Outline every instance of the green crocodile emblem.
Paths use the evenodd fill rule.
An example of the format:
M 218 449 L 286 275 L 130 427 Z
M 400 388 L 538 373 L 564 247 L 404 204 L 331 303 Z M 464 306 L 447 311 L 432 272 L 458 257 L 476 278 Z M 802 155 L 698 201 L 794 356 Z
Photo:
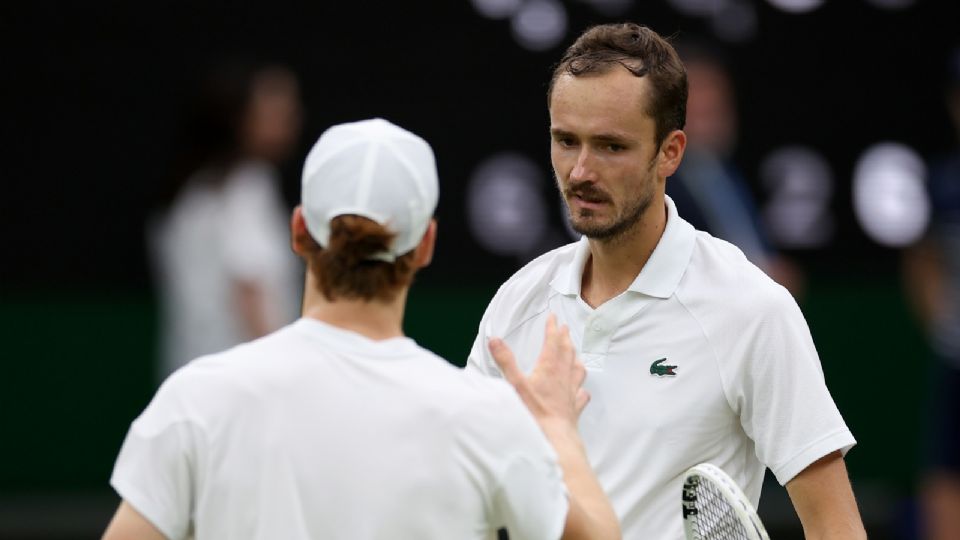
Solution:
M 676 376 L 676 365 L 663 365 L 667 358 L 665 357 L 653 362 L 650 367 L 650 373 L 661 377 L 666 376 Z

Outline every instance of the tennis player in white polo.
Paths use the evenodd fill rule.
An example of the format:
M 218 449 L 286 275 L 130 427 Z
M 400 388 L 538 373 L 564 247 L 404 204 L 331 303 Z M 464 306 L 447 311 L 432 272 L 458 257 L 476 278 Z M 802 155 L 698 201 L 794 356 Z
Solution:
M 581 433 L 598 477 L 617 510 L 626 539 L 681 539 L 683 534 L 678 501 L 684 470 L 706 461 L 726 471 L 757 505 L 766 467 L 787 489 L 808 538 L 864 539 L 865 535 L 842 456 L 855 442 L 825 384 L 819 359 L 804 318 L 790 294 L 747 260 L 737 247 L 699 231 L 683 220 L 665 192 L 665 184 L 679 166 L 685 149 L 684 123 L 687 88 L 685 70 L 672 46 L 652 30 L 635 24 L 611 24 L 590 28 L 569 48 L 555 70 L 548 94 L 552 165 L 574 229 L 584 235 L 581 240 L 545 254 L 523 267 L 500 288 L 484 314 L 467 368 L 495 376 L 499 370 L 484 345 L 490 336 L 500 336 L 524 360 L 540 347 L 544 321 L 552 315 L 565 324 L 588 371 L 585 387 L 593 398 L 580 419 Z
M 437 176 L 433 152 L 423 139 L 386 121 L 378 119 L 334 126 L 322 135 L 305 161 L 301 203 L 292 216 L 293 247 L 308 263 L 302 319 L 264 338 L 195 360 L 173 374 L 131 426 L 110 481 L 123 500 L 104 537 L 109 540 L 130 538 L 267 539 L 483 539 L 506 527 L 512 539 L 619 538 L 618 523 L 589 466 L 576 429 L 576 418 L 588 399 L 579 387 L 584 375 L 565 330 L 549 320 L 537 370 L 528 377 L 521 374 L 502 341 L 490 345 L 513 386 L 462 372 L 402 335 L 402 317 L 412 274 L 431 261 L 436 235 Z

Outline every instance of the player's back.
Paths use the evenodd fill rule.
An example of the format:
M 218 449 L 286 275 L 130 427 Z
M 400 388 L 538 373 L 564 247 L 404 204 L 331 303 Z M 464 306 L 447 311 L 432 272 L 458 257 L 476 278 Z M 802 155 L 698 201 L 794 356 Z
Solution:
M 543 518 L 529 516 L 532 526 L 542 529 L 543 537 L 558 537 L 565 510 L 562 481 L 551 449 L 511 388 L 502 382 L 469 376 L 405 338 L 376 341 L 306 318 L 270 336 L 194 362 L 172 376 L 144 414 L 135 423 L 125 446 L 164 437 L 158 433 L 174 429 L 177 441 L 152 445 L 173 446 L 190 461 L 187 486 L 176 495 L 191 500 L 196 538 L 483 538 L 511 519 L 502 500 L 506 483 L 533 483 L 531 496 L 546 500 Z M 113 481 L 125 498 L 123 452 Z

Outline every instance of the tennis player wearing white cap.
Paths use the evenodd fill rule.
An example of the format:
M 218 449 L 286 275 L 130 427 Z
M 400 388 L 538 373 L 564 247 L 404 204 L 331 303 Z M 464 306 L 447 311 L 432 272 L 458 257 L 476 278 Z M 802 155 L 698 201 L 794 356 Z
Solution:
M 382 119 L 338 125 L 322 134 L 303 167 L 302 205 L 294 211 L 291 223 L 294 249 L 308 264 L 302 319 L 261 339 L 196 360 L 173 374 L 130 428 L 110 481 L 123 500 L 104 537 L 111 540 L 127 538 L 438 539 L 487 538 L 506 527 L 512 539 L 619 538 L 617 520 L 588 464 L 575 425 L 587 398 L 580 386 L 584 375 L 565 330 L 549 320 L 538 366 L 529 377 L 521 375 L 508 349 L 496 339 L 490 347 L 513 386 L 462 372 L 401 334 L 405 299 L 414 272 L 431 261 L 436 235 L 437 174 L 432 150 L 423 139 Z

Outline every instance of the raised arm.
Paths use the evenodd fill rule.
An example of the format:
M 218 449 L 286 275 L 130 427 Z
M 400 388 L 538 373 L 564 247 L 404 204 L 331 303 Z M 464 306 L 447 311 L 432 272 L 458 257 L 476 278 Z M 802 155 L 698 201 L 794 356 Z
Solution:
M 166 538 L 157 528 L 126 501 L 122 501 L 117 511 L 103 535 L 102 540 L 166 540 Z
M 859 513 L 841 453 L 837 451 L 827 455 L 807 467 L 785 485 L 802 524 L 805 538 L 809 540 L 858 540 L 867 538 Z
M 551 315 L 548 320 L 544 345 L 537 363 L 529 376 L 525 376 L 520 370 L 510 349 L 500 339 L 490 339 L 489 348 L 506 380 L 512 384 L 556 451 L 570 499 L 563 536 L 563 540 L 586 539 L 619 539 L 621 534 L 616 514 L 599 484 L 587 458 L 585 450 L 577 429 L 577 419 L 590 398 L 581 386 L 586 375 L 585 368 L 577 359 L 566 327 L 557 328 L 556 319 Z

